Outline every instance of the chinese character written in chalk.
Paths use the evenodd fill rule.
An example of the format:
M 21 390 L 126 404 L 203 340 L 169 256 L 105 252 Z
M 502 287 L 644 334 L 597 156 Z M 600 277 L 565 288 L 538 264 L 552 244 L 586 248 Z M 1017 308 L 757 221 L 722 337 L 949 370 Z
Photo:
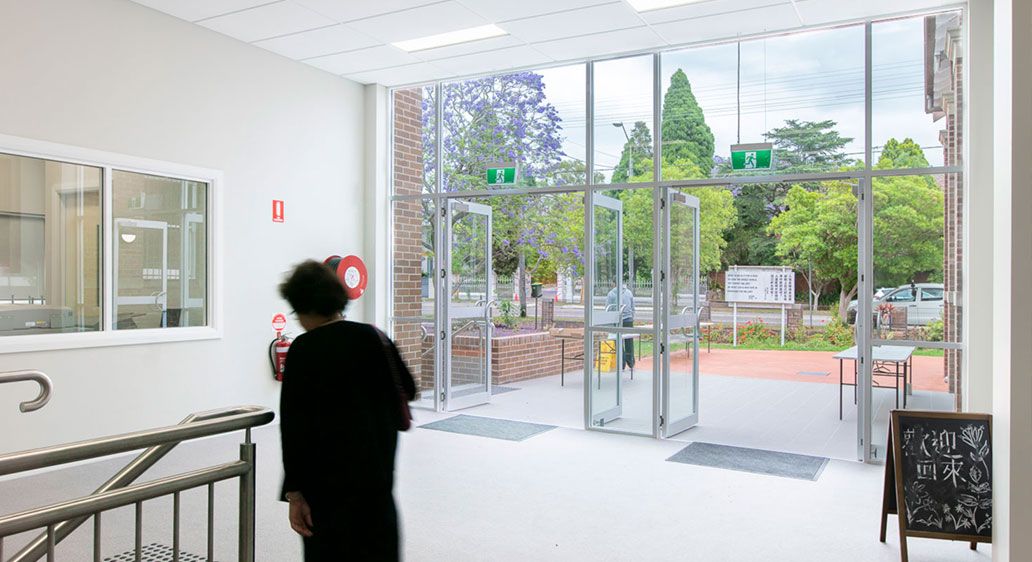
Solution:
M 956 487 L 958 478 L 962 482 L 966 482 L 966 480 L 961 473 L 964 466 L 962 461 L 963 457 L 962 455 L 948 455 L 949 459 L 948 461 L 942 463 L 943 471 L 943 481 L 951 480 L 954 487 Z
M 937 467 L 934 461 L 918 461 L 916 466 L 917 480 L 937 480 Z

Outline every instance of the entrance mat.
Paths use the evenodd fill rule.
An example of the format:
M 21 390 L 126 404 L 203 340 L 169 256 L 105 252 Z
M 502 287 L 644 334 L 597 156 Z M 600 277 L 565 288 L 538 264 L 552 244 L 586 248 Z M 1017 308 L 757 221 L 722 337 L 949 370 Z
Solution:
M 798 373 L 799 375 L 816 376 L 829 376 L 830 374 L 829 372 L 821 371 L 799 371 Z
M 427 429 L 479 436 L 512 441 L 522 441 L 533 436 L 556 428 L 556 426 L 530 423 L 511 420 L 481 417 L 462 414 L 423 425 L 418 427 Z
M 816 481 L 829 461 L 828 458 L 757 449 L 737 447 L 701 442 L 693 442 L 667 460 L 673 462 L 733 470 L 791 478 Z
M 493 395 L 497 395 L 520 390 L 521 389 L 516 387 L 502 386 L 492 386 L 491 393 Z
M 162 544 L 152 543 L 141 548 L 141 560 L 144 562 L 172 562 L 174 559 L 173 555 L 174 551 L 171 547 Z M 107 557 L 103 560 L 106 562 L 132 562 L 136 560 L 135 553 L 135 549 L 118 555 Z M 183 562 L 205 562 L 208 558 L 180 551 L 179 561 Z

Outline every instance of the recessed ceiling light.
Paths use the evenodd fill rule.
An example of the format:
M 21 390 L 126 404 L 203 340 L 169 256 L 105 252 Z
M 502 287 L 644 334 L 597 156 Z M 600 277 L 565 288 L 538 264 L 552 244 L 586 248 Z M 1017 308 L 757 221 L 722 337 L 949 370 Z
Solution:
M 457 44 L 506 35 L 505 31 L 493 24 L 492 24 L 455 31 L 392 43 L 395 47 L 411 52 Z
M 666 8 L 698 2 L 702 0 L 627 0 L 635 10 L 641 12 Z

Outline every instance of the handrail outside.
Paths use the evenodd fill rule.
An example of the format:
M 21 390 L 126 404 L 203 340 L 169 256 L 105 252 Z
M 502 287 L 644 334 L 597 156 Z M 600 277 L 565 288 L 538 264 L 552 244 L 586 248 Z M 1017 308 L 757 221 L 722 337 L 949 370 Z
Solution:
M 135 432 L 9 454 L 0 456 L 0 476 L 126 452 L 152 446 L 178 442 L 269 424 L 274 419 L 274 413 L 269 409 L 257 406 L 240 407 L 241 413 L 215 419 L 194 422 L 184 425 L 171 426 Z
M 47 404 L 53 391 L 53 385 L 51 380 L 46 374 L 41 371 L 35 370 L 20 370 L 0 373 L 0 384 L 27 381 L 36 381 L 40 386 L 40 394 L 34 399 L 20 403 L 19 408 L 22 413 L 26 413 L 38 410 Z
M 142 453 L 94 491 L 94 495 L 104 493 L 114 489 L 122 488 L 130 484 L 173 449 L 178 443 L 174 442 L 151 447 Z M 47 532 L 43 532 L 25 546 L 7 562 L 34 562 L 45 556 L 49 537 Z M 254 411 L 254 407 L 241 406 L 191 414 L 180 422 L 180 426 L 201 421 L 223 418 L 239 414 L 246 414 Z M 88 516 L 75 518 L 61 521 L 54 526 L 53 533 L 55 542 L 59 543 L 87 520 Z

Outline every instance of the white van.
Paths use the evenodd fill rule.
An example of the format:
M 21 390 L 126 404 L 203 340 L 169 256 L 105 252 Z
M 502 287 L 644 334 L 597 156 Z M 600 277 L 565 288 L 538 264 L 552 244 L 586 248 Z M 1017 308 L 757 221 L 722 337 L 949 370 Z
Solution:
M 912 325 L 926 325 L 941 318 L 944 305 L 944 286 L 940 283 L 918 283 L 913 286 L 909 284 L 898 287 L 887 292 L 880 298 L 874 299 L 872 309 L 876 311 L 880 304 L 891 304 L 894 308 L 907 307 L 907 324 Z M 851 322 L 855 320 L 857 308 L 857 301 L 851 301 L 848 310 L 848 315 Z

